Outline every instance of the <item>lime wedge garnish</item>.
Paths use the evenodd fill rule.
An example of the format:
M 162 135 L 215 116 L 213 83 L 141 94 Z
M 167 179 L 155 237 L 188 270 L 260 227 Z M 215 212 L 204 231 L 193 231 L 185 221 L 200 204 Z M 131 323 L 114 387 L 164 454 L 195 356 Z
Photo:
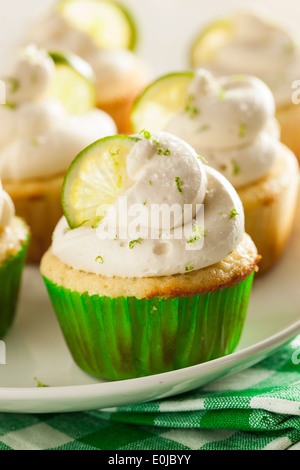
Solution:
M 98 224 L 105 214 L 108 206 L 114 203 L 121 192 L 125 189 L 128 178 L 126 163 L 126 157 L 136 142 L 141 139 L 122 135 L 103 138 L 88 147 L 79 154 L 72 163 L 65 177 L 62 193 L 62 205 L 65 216 L 71 228 L 75 228 L 83 225 L 94 226 Z
M 190 63 L 193 68 L 201 67 L 203 64 L 208 62 L 212 60 L 215 54 L 219 49 L 222 46 L 232 38 L 234 34 L 234 30 L 233 21 L 229 19 L 222 19 L 211 24 L 203 30 L 194 42 L 191 49 L 190 58 Z
M 73 26 L 89 35 L 100 48 L 109 49 L 134 49 L 136 41 L 136 28 L 133 19 L 125 7 L 111 0 L 62 0 L 57 7 L 60 14 Z
M 176 112 L 184 108 L 188 99 L 188 88 L 194 76 L 194 72 L 179 72 L 166 75 L 158 79 L 148 86 L 135 102 L 131 116 L 132 125 L 135 132 L 140 132 L 145 128 L 147 131 L 156 132 L 162 131 Z
M 89 111 L 96 106 L 96 93 L 94 73 L 90 65 L 79 57 L 71 54 L 65 54 L 54 52 L 49 52 L 50 57 L 54 60 L 56 66 L 54 78 L 48 92 L 48 96 L 59 100 L 70 114 L 82 114 Z

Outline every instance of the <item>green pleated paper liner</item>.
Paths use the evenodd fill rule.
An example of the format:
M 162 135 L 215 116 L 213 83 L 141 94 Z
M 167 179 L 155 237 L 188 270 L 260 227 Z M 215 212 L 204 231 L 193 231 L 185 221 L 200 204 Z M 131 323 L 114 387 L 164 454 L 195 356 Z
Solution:
M 3 338 L 10 328 L 13 322 L 15 315 L 17 305 L 22 273 L 24 266 L 30 238 L 29 235 L 17 254 L 8 258 L 0 267 L 0 339 Z
M 145 376 L 169 371 L 194 365 L 232 353 L 235 349 L 240 339 L 248 306 L 254 273 L 234 287 L 225 288 L 213 293 L 181 298 L 156 298 L 139 300 L 133 297 L 110 298 L 73 292 L 44 278 L 44 280 L 66 341 L 75 361 L 81 369 L 95 376 L 111 380 L 119 380 Z

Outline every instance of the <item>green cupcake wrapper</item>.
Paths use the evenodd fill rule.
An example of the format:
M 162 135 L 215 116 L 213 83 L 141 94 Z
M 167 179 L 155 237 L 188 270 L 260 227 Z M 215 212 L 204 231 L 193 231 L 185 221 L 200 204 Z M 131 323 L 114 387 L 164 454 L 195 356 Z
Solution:
M 17 254 L 9 257 L 0 267 L 0 339 L 2 339 L 8 331 L 12 324 L 15 316 L 17 305 L 22 274 L 25 262 L 28 247 L 30 239 L 30 237 L 28 236 Z
M 111 380 L 119 380 L 145 376 L 165 372 L 190 366 L 220 357 L 232 353 L 238 344 L 242 331 L 247 310 L 254 273 L 234 287 L 225 288 L 213 293 L 203 294 L 190 297 L 145 299 L 139 300 L 133 297 L 108 298 L 96 295 L 90 296 L 86 293 L 80 294 L 55 284 L 44 276 L 44 280 L 66 341 L 73 357 L 79 367 L 90 374 Z

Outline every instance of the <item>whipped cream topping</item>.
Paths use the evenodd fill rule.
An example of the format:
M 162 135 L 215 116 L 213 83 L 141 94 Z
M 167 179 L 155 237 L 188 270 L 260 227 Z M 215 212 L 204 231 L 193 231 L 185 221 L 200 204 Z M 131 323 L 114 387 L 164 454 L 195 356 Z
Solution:
M 9 195 L 4 191 L 2 185 L 1 180 L 0 182 L 0 229 L 2 229 L 8 226 L 12 220 L 15 214 L 15 211 L 13 202 Z
M 120 96 L 128 90 L 128 85 L 135 89 L 135 83 L 139 84 L 147 80 L 150 75 L 150 71 L 144 62 L 133 53 L 127 50 L 101 50 L 90 36 L 72 25 L 61 16 L 53 11 L 51 13 L 40 19 L 31 29 L 28 39 L 42 47 L 64 52 L 71 52 L 78 55 L 91 64 L 96 76 L 98 100 L 105 103 L 115 96 L 116 90 L 119 96 Z M 122 88 L 123 84 L 125 88 L 123 92 Z
M 5 79 L 7 86 L 7 105 L 0 105 L 0 175 L 3 180 L 23 180 L 33 178 L 44 178 L 64 173 L 77 154 L 84 148 L 99 138 L 116 133 L 116 127 L 111 117 L 99 110 L 95 109 L 83 115 L 69 115 L 60 102 L 47 99 L 47 93 L 54 73 L 55 67 L 53 60 L 43 51 L 39 50 L 35 47 L 28 47 L 19 57 L 10 76 Z
M 274 99 L 270 90 L 264 83 L 255 77 L 247 76 L 232 76 L 215 79 L 212 74 L 204 69 L 199 69 L 190 85 L 186 108 L 175 115 L 166 126 L 166 131 L 172 133 L 185 140 L 201 155 L 207 160 L 209 165 L 221 172 L 237 188 L 252 183 L 267 174 L 270 170 L 277 158 L 280 148 L 278 127 L 274 117 L 275 109 Z
M 259 11 L 235 13 L 229 20 L 232 25 L 232 30 L 228 37 L 208 62 L 198 64 L 209 69 L 218 76 L 243 73 L 256 76 L 263 80 L 271 89 L 274 95 L 277 107 L 290 104 L 292 82 L 300 77 L 300 53 L 299 40 L 290 25 L 281 24 L 271 18 L 269 12 L 268 17 Z
M 112 223 L 110 209 L 97 229 L 85 226 L 70 230 L 64 216 L 58 224 L 53 235 L 52 251 L 61 261 L 74 269 L 110 277 L 146 277 L 172 275 L 200 269 L 215 264 L 228 256 L 238 245 L 244 235 L 244 216 L 242 204 L 235 190 L 225 178 L 213 169 L 203 164 L 192 147 L 180 139 L 167 133 L 158 133 L 149 138 L 143 138 L 135 144 L 127 157 L 128 184 L 114 205 L 116 206 L 120 199 L 126 197 L 128 208 L 137 202 L 144 206 L 147 214 L 155 204 L 171 206 L 175 204 L 182 213 L 185 204 L 192 206 L 188 217 L 175 219 L 170 223 L 166 234 L 166 219 L 163 218 L 157 226 L 150 217 L 150 229 L 154 229 L 155 237 L 140 238 L 136 240 L 127 237 L 120 238 L 122 223 L 117 226 L 115 237 L 101 238 L 101 227 Z M 199 213 L 204 208 L 204 226 L 197 226 Z M 182 236 L 174 237 L 181 219 Z M 141 218 L 141 227 L 145 219 Z M 129 225 L 133 222 L 128 218 Z

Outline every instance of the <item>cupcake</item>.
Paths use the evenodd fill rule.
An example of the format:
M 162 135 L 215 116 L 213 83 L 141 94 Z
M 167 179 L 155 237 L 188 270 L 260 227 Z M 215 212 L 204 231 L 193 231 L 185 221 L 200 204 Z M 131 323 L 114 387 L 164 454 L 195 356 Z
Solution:
M 13 203 L 10 197 L 3 189 L 0 180 L 0 339 L 2 339 L 8 331 L 12 324 L 15 314 L 22 272 L 25 260 L 29 239 L 29 231 L 27 226 L 22 220 L 15 216 L 15 211 Z
M 96 76 L 97 86 L 97 106 L 111 115 L 117 125 L 119 132 L 124 133 L 131 133 L 130 114 L 132 105 L 136 98 L 149 81 L 150 73 L 148 66 L 131 50 L 135 45 L 136 37 L 135 26 L 128 12 L 113 2 L 88 0 L 83 6 L 83 2 L 76 0 L 60 2 L 56 8 L 46 16 L 40 19 L 31 28 L 27 39 L 43 47 L 75 53 L 81 57 L 91 65 Z
M 74 61 L 86 70 L 91 68 L 82 59 L 55 54 L 49 55 L 46 51 L 30 46 L 20 53 L 9 76 L 4 77 L 7 86 L 6 105 L 0 106 L 0 175 L 5 189 L 12 198 L 16 208 L 16 213 L 24 219 L 31 228 L 32 236 L 28 257 L 29 262 L 39 262 L 42 255 L 50 245 L 53 229 L 62 215 L 60 200 L 61 189 L 64 175 L 73 158 L 84 148 L 100 136 L 115 134 L 117 128 L 110 116 L 95 108 L 91 108 L 92 104 L 84 101 L 91 99 L 89 90 L 93 90 L 91 82 L 84 82 L 84 78 L 73 68 Z M 73 103 L 78 114 L 71 114 L 63 102 L 53 98 L 56 94 L 68 104 Z M 62 66 L 55 66 L 58 61 Z
M 232 353 L 238 344 L 245 318 L 253 278 L 259 259 L 255 245 L 244 230 L 244 216 L 242 204 L 234 188 L 220 173 L 203 164 L 192 147 L 177 137 L 163 132 L 152 135 L 146 131 L 140 136 L 116 136 L 100 140 L 77 156 L 65 177 L 62 200 L 65 215 L 55 228 L 52 245 L 42 259 L 41 270 L 55 311 L 67 343 L 75 361 L 85 372 L 111 380 L 120 380 L 160 373 L 190 366 Z
M 294 222 L 299 182 L 299 169 L 296 157 L 285 145 L 280 142 L 278 124 L 274 116 L 275 110 L 274 99 L 270 90 L 264 83 L 255 77 L 243 75 L 223 77 L 216 80 L 210 72 L 200 68 L 197 73 L 181 73 L 165 76 L 150 85 L 138 100 L 135 106 L 132 117 L 135 131 L 140 131 L 146 126 L 151 131 L 165 130 L 174 134 L 188 142 L 209 164 L 224 175 L 235 187 L 243 203 L 245 214 L 246 232 L 251 236 L 262 258 L 260 273 L 268 270 L 276 261 L 287 244 Z
M 194 68 L 205 67 L 218 76 L 238 74 L 248 74 L 256 76 L 263 80 L 271 89 L 274 95 L 276 103 L 276 115 L 281 127 L 281 139 L 296 155 L 300 162 L 300 140 L 298 130 L 300 119 L 300 110 L 297 91 L 296 101 L 292 99 L 295 85 L 299 90 L 299 86 L 293 82 L 300 79 L 300 56 L 299 35 L 291 25 L 281 23 L 273 18 L 271 14 L 267 15 L 256 12 L 236 13 L 230 17 L 218 20 L 204 30 L 194 43 L 191 53 L 191 63 Z

